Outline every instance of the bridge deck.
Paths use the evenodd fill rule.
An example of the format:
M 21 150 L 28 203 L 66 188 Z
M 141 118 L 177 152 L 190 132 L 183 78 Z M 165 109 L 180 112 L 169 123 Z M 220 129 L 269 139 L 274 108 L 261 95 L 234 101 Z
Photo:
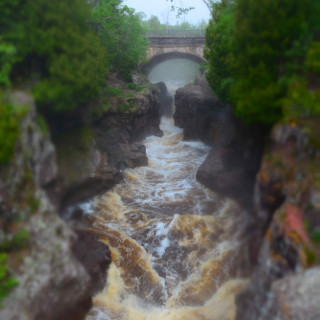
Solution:
M 148 38 L 176 38 L 180 37 L 185 38 L 183 37 L 191 38 L 196 37 L 200 38 L 204 38 L 205 36 L 205 30 L 176 30 L 156 31 L 152 30 L 146 34 L 147 39 Z
M 187 37 L 183 37 L 185 38 L 149 38 L 150 43 L 149 46 L 162 46 L 166 47 L 175 46 L 201 46 L 205 44 L 205 38 L 192 37 L 194 38 Z

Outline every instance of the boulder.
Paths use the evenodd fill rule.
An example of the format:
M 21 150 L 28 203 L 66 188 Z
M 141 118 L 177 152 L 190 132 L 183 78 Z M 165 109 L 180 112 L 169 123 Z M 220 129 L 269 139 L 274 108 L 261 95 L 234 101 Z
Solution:
M 317 267 L 304 271 L 302 270 L 314 266 L 319 260 L 319 252 L 318 243 L 313 239 L 313 235 L 317 233 L 320 227 L 319 220 L 318 194 L 319 190 L 315 169 L 319 167 L 319 158 L 311 152 L 306 131 L 293 124 L 279 124 L 273 127 L 268 147 L 265 151 L 255 185 L 253 214 L 254 224 L 250 237 L 249 246 L 251 261 L 255 266 L 251 281 L 247 288 L 236 298 L 237 310 L 237 320 L 297 319 L 318 319 L 320 300 L 317 292 L 319 272 Z
M 160 106 L 160 115 L 162 116 L 171 117 L 173 114 L 173 96 L 168 92 L 166 84 L 164 82 L 160 82 L 156 84 L 158 87 L 160 91 L 158 95 Z
M 125 98 L 115 97 L 110 108 L 106 110 L 102 110 L 98 118 L 94 119 L 91 125 L 86 125 L 54 137 L 57 148 L 57 155 L 59 170 L 58 178 L 48 186 L 47 190 L 53 203 L 58 207 L 63 217 L 67 216 L 67 208 L 86 201 L 105 192 L 123 179 L 122 173 L 123 169 L 147 165 L 148 161 L 145 147 L 141 142 L 147 135 L 163 135 L 159 127 L 160 121 L 160 110 L 159 99 L 160 91 L 157 86 L 151 86 L 151 89 L 146 89 L 142 92 L 134 93 L 134 97 Z M 123 104 L 133 105 L 129 108 L 123 108 Z M 90 109 L 98 106 L 90 106 Z
M 75 259 L 72 250 L 73 243 L 77 241 L 77 236 L 61 219 L 55 211 L 42 188 L 53 181 L 56 175 L 57 167 L 55 160 L 55 150 L 47 134 L 40 129 L 37 123 L 36 112 L 34 102 L 28 94 L 21 92 L 14 92 L 10 99 L 14 105 L 20 105 L 26 108 L 26 113 L 21 121 L 20 128 L 20 135 L 15 144 L 14 156 L 11 162 L 0 171 L 0 218 L 2 227 L 0 233 L 1 242 L 5 239 L 9 240 L 7 248 L 1 248 L 8 255 L 8 264 L 10 275 L 16 279 L 18 284 L 1 303 L 0 318 L 8 320 L 27 320 L 45 319 L 52 320 L 83 319 L 91 304 L 91 287 L 90 278 L 82 264 Z M 25 236 L 15 245 L 10 245 L 10 239 L 18 239 L 19 232 Z
M 230 197 L 236 200 L 242 205 L 248 208 L 252 207 L 252 199 L 255 177 L 259 167 L 266 134 L 264 128 L 249 126 L 242 123 L 234 117 L 231 107 L 227 104 L 217 99 L 210 89 L 208 84 L 204 78 L 200 77 L 195 85 L 186 86 L 177 90 L 175 97 L 176 110 L 174 115 L 175 123 L 184 129 L 184 139 L 189 140 L 200 139 L 212 147 L 212 149 L 204 162 L 200 167 L 197 173 L 196 177 L 198 181 L 214 191 L 224 196 Z

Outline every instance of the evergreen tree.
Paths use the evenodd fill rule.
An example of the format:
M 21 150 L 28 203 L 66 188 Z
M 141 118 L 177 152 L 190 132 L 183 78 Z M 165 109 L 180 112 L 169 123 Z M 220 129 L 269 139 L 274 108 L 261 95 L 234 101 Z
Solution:
M 112 70 L 120 72 L 126 81 L 131 81 L 131 70 L 138 68 L 139 62 L 143 61 L 146 56 L 148 46 L 148 42 L 144 35 L 146 32 L 142 25 L 139 14 L 136 14 L 133 9 L 131 9 L 126 6 L 121 6 L 122 2 L 121 0 L 101 0 L 97 6 L 93 9 L 90 20 L 92 27 L 96 32 L 107 51 Z
M 229 101 L 230 99 L 230 87 L 233 82 L 232 70 L 233 58 L 231 51 L 234 22 L 234 5 L 232 0 L 222 0 L 221 2 L 213 4 L 212 11 L 213 12 L 212 17 L 206 30 L 206 46 L 204 50 L 204 55 L 209 64 L 209 67 L 207 75 L 207 80 L 217 94 L 222 100 Z
M 41 108 L 53 110 L 59 112 L 74 109 L 78 104 L 82 103 L 95 96 L 99 88 L 103 85 L 108 68 L 108 62 L 105 50 L 101 45 L 100 41 L 90 29 L 86 22 L 90 15 L 90 8 L 85 0 L 71 0 L 67 2 L 63 0 L 50 1 L 46 0 L 31 0 L 27 1 L 19 0 L 12 1 L 4 0 L 1 4 L 1 20 L 0 25 L 3 31 L 1 39 L 2 43 L 12 44 L 15 49 L 15 63 L 12 68 L 11 79 L 15 85 L 31 87 L 38 104 Z

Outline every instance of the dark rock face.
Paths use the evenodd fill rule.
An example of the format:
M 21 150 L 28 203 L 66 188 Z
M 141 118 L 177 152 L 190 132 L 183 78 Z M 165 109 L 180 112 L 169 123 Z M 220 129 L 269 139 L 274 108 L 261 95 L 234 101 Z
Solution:
M 21 123 L 21 136 L 16 144 L 14 161 L 0 173 L 0 214 L 1 222 L 9 231 L 17 216 L 24 218 L 23 227 L 30 235 L 28 239 L 28 252 L 24 253 L 25 259 L 15 264 L 11 272 L 20 283 L 3 302 L 4 307 L 0 311 L 0 318 L 10 320 L 18 319 L 77 320 L 84 319 L 91 306 L 92 296 L 105 287 L 106 271 L 111 261 L 108 247 L 98 240 L 96 236 L 81 228 L 88 226 L 93 222 L 89 219 L 79 223 L 72 223 L 68 226 L 59 217 L 44 191 L 44 187 L 53 202 L 62 208 L 84 201 L 110 188 L 122 180 L 121 170 L 125 168 L 146 165 L 147 161 L 145 146 L 138 141 L 150 134 L 162 135 L 158 125 L 160 121 L 158 95 L 160 91 L 155 87 L 145 94 L 135 97 L 134 108 L 127 110 L 114 108 L 106 112 L 93 124 L 76 130 L 61 137 L 57 144 L 57 157 L 59 168 L 58 173 L 55 148 L 48 137 L 43 134 L 36 123 L 36 111 L 32 99 L 24 93 L 18 93 L 12 98 L 14 103 L 28 105 L 29 111 Z M 75 218 L 82 221 L 82 213 Z M 72 232 L 70 226 L 78 228 Z
M 21 134 L 16 143 L 13 160 L 0 173 L 0 217 L 2 226 L 1 231 L 1 241 L 5 235 L 9 238 L 16 234 L 13 227 L 18 217 L 22 228 L 28 233 L 28 237 L 25 248 L 15 248 L 8 251 L 8 265 L 10 269 L 10 274 L 16 278 L 19 284 L 2 303 L 0 310 L 0 318 L 8 320 L 40 319 L 57 320 L 83 319 L 91 304 L 90 279 L 84 268 L 73 256 L 71 248 L 76 236 L 62 220 L 55 211 L 42 188 L 54 179 L 57 171 L 55 159 L 55 149 L 48 136 L 43 133 L 37 125 L 35 105 L 31 97 L 24 93 L 18 92 L 13 94 L 12 98 L 13 104 L 26 106 L 28 110 L 20 125 Z
M 295 275 L 288 276 L 280 280 L 273 283 L 268 303 L 268 306 L 265 311 L 264 319 L 301 320 L 315 320 L 320 318 L 320 306 L 319 302 L 320 292 L 320 267 L 302 271 Z
M 237 311 L 237 320 L 271 319 L 273 318 L 260 318 L 263 314 L 271 287 L 274 282 L 289 274 L 294 274 L 294 272 L 302 267 L 301 252 L 301 247 L 295 243 L 293 239 L 288 238 L 279 225 L 275 223 L 270 229 L 261 249 L 260 247 L 259 260 L 259 264 L 255 269 L 254 274 L 248 287 L 236 297 Z
M 187 140 L 200 139 L 211 145 L 213 145 L 216 131 L 220 129 L 216 127 L 219 126 L 220 118 L 225 116 L 225 112 L 226 106 L 214 97 L 212 92 L 208 91 L 207 88 L 198 85 L 196 86 L 186 86 L 177 90 L 175 96 L 175 108 L 174 119 L 177 126 L 184 129 L 184 138 Z
M 162 132 L 159 128 L 160 120 L 160 107 L 158 97 L 159 91 L 156 87 L 151 95 L 145 96 L 137 96 L 134 109 L 123 112 L 119 111 L 115 111 L 107 112 L 94 124 L 96 132 L 96 149 L 107 155 L 109 164 L 120 170 L 129 167 L 133 167 L 147 164 L 147 158 L 145 154 L 145 147 L 139 142 L 147 136 L 152 135 L 162 136 Z
M 74 245 L 72 250 L 76 257 L 82 264 L 89 275 L 91 279 L 91 288 L 90 292 L 92 296 L 103 289 L 106 283 L 106 272 L 111 262 L 110 252 L 108 247 L 103 243 L 99 240 L 97 236 L 90 232 L 85 230 L 78 230 L 77 233 L 78 238 Z
M 160 114 L 161 116 L 170 117 L 173 115 L 173 97 L 168 91 L 165 83 L 164 82 L 160 82 L 156 84 L 160 91 L 159 94 L 160 110 Z
M 265 131 L 261 128 L 250 127 L 243 124 L 236 120 L 229 105 L 222 102 L 215 98 L 204 78 L 200 77 L 196 86 L 188 86 L 178 89 L 175 96 L 176 111 L 174 117 L 176 124 L 184 129 L 184 140 L 200 139 L 213 147 L 204 163 L 200 167 L 197 173 L 197 180 L 214 191 L 225 196 L 232 197 L 248 208 L 251 206 L 255 176 L 259 168 L 262 152 L 265 142 Z
M 159 97 L 161 93 L 157 86 L 153 87 L 143 94 L 137 94 L 131 99 L 133 107 L 126 110 L 116 105 L 105 111 L 89 126 L 78 129 L 67 136 L 58 137 L 56 142 L 57 148 L 59 172 L 58 179 L 47 188 L 51 200 L 64 212 L 66 208 L 72 205 L 86 201 L 106 191 L 122 180 L 122 169 L 148 165 L 145 146 L 140 141 L 149 135 L 163 135 L 159 128 L 160 120 L 160 108 Z M 114 101 L 119 104 L 123 102 Z
M 197 173 L 197 180 L 214 191 L 221 194 L 232 198 L 236 200 L 244 206 L 248 208 L 252 207 L 252 198 L 256 174 L 259 168 L 260 161 L 264 144 L 264 133 L 259 130 L 252 130 L 252 135 L 245 131 L 241 132 L 239 126 L 238 129 L 237 135 L 233 137 L 229 145 L 215 145 L 204 162 L 200 167 Z
M 255 188 L 253 213 L 256 220 L 250 243 L 250 253 L 251 259 L 256 265 L 250 284 L 236 299 L 237 309 L 237 320 L 297 319 L 318 319 L 320 312 L 320 299 L 316 287 L 318 283 L 315 277 L 319 272 L 319 268 L 302 272 L 301 270 L 310 266 L 319 258 L 319 249 L 316 248 L 317 244 L 312 241 L 311 235 L 314 230 L 319 230 L 320 225 L 315 213 L 319 211 L 317 196 L 319 192 L 316 182 L 313 165 L 320 162 L 319 157 L 314 157 L 314 151 L 310 149 L 306 133 L 295 125 L 281 124 L 273 127 L 269 148 L 265 153 L 260 170 L 257 176 Z M 305 227 L 307 221 L 312 222 L 308 228 Z

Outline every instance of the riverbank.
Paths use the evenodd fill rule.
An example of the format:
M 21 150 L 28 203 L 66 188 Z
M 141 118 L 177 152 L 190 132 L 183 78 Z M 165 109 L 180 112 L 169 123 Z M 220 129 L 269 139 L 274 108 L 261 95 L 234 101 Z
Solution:
M 293 314 L 305 314 L 307 310 L 318 310 L 311 293 L 317 285 L 319 254 L 317 235 L 319 230 L 319 187 L 316 169 L 319 165 L 319 151 L 311 144 L 307 133 L 294 124 L 280 124 L 273 128 L 270 138 L 266 132 L 243 125 L 233 117 L 231 108 L 215 98 L 201 78 L 197 85 L 179 89 L 176 94 L 176 108 L 175 119 L 185 131 L 185 140 L 203 139 L 212 149 L 199 169 L 194 167 L 197 180 L 224 199 L 232 198 L 235 204 L 234 210 L 219 210 L 220 201 L 210 208 L 209 221 L 202 221 L 197 215 L 171 222 L 176 232 L 169 232 L 169 221 L 167 230 L 173 245 L 161 249 L 166 259 L 178 266 L 177 261 L 185 258 L 189 247 L 181 249 L 190 239 L 197 238 L 207 242 L 203 249 L 238 229 L 242 223 L 248 223 L 240 250 L 222 256 L 217 266 L 216 261 L 193 268 L 198 272 L 209 272 L 204 282 L 191 282 L 178 295 L 175 301 L 200 303 L 198 299 L 201 295 L 202 303 L 212 295 L 206 313 L 216 312 L 221 297 L 228 300 L 229 319 L 269 319 L 275 314 L 285 319 Z M 1 174 L 1 221 L 4 231 L 2 244 L 6 254 L 5 265 L 14 277 L 11 294 L 4 301 L 0 315 L 7 319 L 19 318 L 23 308 L 26 319 L 42 318 L 56 320 L 84 319 L 92 304 L 92 297 L 105 287 L 107 270 L 110 266 L 114 249 L 105 234 L 109 222 L 100 226 L 100 232 L 89 230 L 94 220 L 81 205 L 94 196 L 103 193 L 125 179 L 134 182 L 136 178 L 123 173 L 126 168 L 140 167 L 143 173 L 148 160 L 145 148 L 139 140 L 150 134 L 160 136 L 160 114 L 165 112 L 159 104 L 169 102 L 167 91 L 147 87 L 137 79 L 138 92 L 125 88 L 122 96 L 118 94 L 113 97 L 112 105 L 105 109 L 101 103 L 88 110 L 95 116 L 82 115 L 85 120 L 79 129 L 55 136 L 56 148 L 38 122 L 32 98 L 24 93 L 15 93 L 15 103 L 26 106 L 28 110 L 21 124 L 21 135 L 16 145 L 14 161 Z M 135 271 L 147 266 L 141 259 L 132 264 L 127 281 L 134 285 Z M 193 147 L 174 138 L 172 151 L 161 151 L 160 157 L 164 158 L 174 152 L 177 146 Z M 297 289 L 304 291 L 306 302 L 304 306 L 291 293 Z M 236 226 L 222 230 L 216 227 L 216 218 L 224 226 L 230 218 Z M 163 228 L 153 234 L 155 243 L 161 244 L 164 239 Z M 163 300 L 165 296 L 159 284 L 150 301 L 156 301 L 160 291 Z M 145 251 L 137 244 L 130 246 L 128 242 L 123 248 L 131 248 L 137 253 Z M 251 278 L 232 283 L 228 276 Z M 198 317 L 202 309 L 197 307 L 188 316 Z M 228 266 L 228 275 L 221 273 L 221 264 Z M 185 200 L 178 200 L 183 203 L 181 217 L 186 213 Z M 57 207 L 69 226 L 58 217 Z M 141 239 L 145 239 L 146 228 L 141 228 Z M 138 188 L 133 199 L 141 199 Z M 249 216 L 238 214 L 242 210 L 250 212 Z M 164 207 L 164 212 L 171 212 L 173 207 Z M 223 212 L 223 217 L 215 217 L 216 212 Z M 88 319 L 96 317 L 93 310 Z M 111 83 L 121 86 L 114 78 Z M 117 204 L 110 198 L 106 203 Z M 205 225 L 211 229 L 206 231 L 201 228 Z M 189 197 L 191 202 L 195 202 L 194 195 Z M 146 283 L 142 293 L 150 286 Z M 179 314 L 188 315 L 183 309 Z M 97 297 L 95 305 L 100 303 Z
M 260 128 L 243 125 L 233 117 L 231 107 L 206 94 L 207 86 L 198 85 L 179 89 L 175 96 L 177 112 L 175 116 L 175 121 L 184 127 L 186 139 L 201 138 L 212 146 L 212 150 L 197 172 L 197 180 L 220 194 L 230 196 L 250 210 L 252 219 L 247 246 L 247 261 L 253 271 L 250 284 L 237 298 L 237 319 L 269 319 L 278 317 L 282 319 L 304 319 L 307 313 L 309 319 L 318 319 L 320 310 L 314 293 L 317 289 L 318 283 L 316 278 L 319 272 L 320 255 L 318 234 L 320 229 L 319 210 L 319 175 L 317 171 L 320 163 L 319 150 L 308 132 L 294 123 L 283 123 L 275 125 L 270 132 Z M 292 294 L 298 290 L 304 294 L 298 298 Z M 187 114 L 183 114 L 184 106 L 187 106 Z
M 10 272 L 11 277 L 7 276 L 1 280 L 3 286 L 9 286 L 11 293 L 2 302 L 3 306 L 0 311 L 0 317 L 7 319 L 35 319 L 39 318 L 52 320 L 75 319 L 83 319 L 91 304 L 91 299 L 105 284 L 106 270 L 110 262 L 110 253 L 107 246 L 100 242 L 96 236 L 89 231 L 90 221 L 78 210 L 72 211 L 68 209 L 107 190 L 123 179 L 122 170 L 127 167 L 134 167 L 146 164 L 147 160 L 144 147 L 139 141 L 149 134 L 162 134 L 159 128 L 160 116 L 160 97 L 162 93 L 156 86 L 152 86 L 136 75 L 136 82 L 133 89 L 128 89 L 126 84 L 113 78 L 112 82 L 119 91 L 110 101 L 110 107 L 106 108 L 98 101 L 89 107 L 84 115 L 76 115 L 77 129 L 68 128 L 62 135 L 54 135 L 54 145 L 51 141 L 49 134 L 39 122 L 32 97 L 22 92 L 13 93 L 10 99 L 14 105 L 20 105 L 26 110 L 20 124 L 20 136 L 15 145 L 14 160 L 1 171 L 0 182 L 1 226 L 2 224 L 1 245 L 4 252 L 2 266 Z M 58 213 L 69 223 L 61 220 Z

